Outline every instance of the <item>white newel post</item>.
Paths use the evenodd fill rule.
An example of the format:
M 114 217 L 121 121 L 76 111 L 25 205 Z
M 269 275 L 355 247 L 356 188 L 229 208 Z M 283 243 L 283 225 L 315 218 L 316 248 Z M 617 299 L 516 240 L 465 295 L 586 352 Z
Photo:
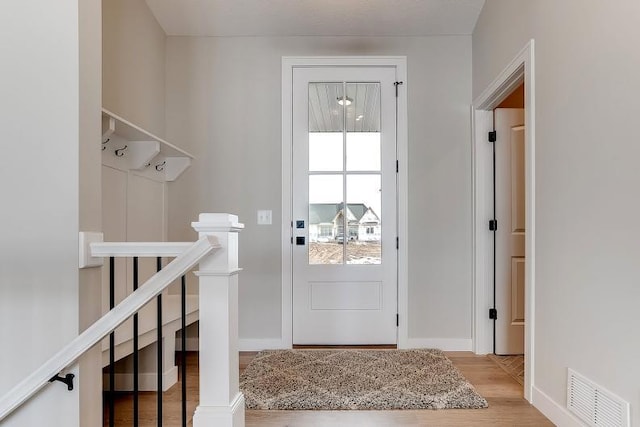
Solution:
M 199 221 L 192 223 L 193 228 L 198 231 L 200 236 L 211 235 L 217 238 L 222 247 L 200 261 L 198 274 L 199 278 L 199 336 L 200 402 L 194 414 L 193 423 L 194 427 L 210 427 L 214 426 L 233 427 L 240 427 L 245 425 L 245 406 L 244 397 L 239 390 L 238 323 L 238 236 L 238 232 L 244 228 L 235 215 L 216 213 L 204 213 L 199 215 Z

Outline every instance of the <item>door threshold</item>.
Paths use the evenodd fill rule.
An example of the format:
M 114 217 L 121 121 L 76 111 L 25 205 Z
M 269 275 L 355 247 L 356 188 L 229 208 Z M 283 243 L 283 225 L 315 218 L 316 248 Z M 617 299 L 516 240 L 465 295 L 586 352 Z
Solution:
M 367 349 L 371 350 L 386 349 L 397 349 L 397 344 L 388 344 L 364 345 L 295 345 L 295 344 L 291 347 L 294 349 L 354 349 Z

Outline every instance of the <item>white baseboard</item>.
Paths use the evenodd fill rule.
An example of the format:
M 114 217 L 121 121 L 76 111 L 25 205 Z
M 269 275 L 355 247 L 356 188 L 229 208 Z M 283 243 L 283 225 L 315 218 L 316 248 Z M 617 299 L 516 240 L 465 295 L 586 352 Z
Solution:
M 472 339 L 434 339 L 408 338 L 405 346 L 399 346 L 399 348 L 437 348 L 446 351 L 472 351 Z M 287 349 L 291 347 L 285 345 L 281 339 L 239 339 L 238 345 L 240 351 L 256 351 L 276 349 Z
M 243 427 L 245 424 L 245 400 L 242 393 L 238 393 L 233 400 L 228 406 L 205 406 L 201 404 L 197 406 L 193 416 L 193 427 L 199 427 L 219 426 L 222 427 Z
M 282 339 L 239 339 L 238 343 L 239 351 L 259 351 L 263 350 L 284 349 L 291 348 L 284 345 Z
M 139 391 L 157 391 L 157 373 L 139 373 L 138 377 L 139 385 Z M 133 373 L 115 373 L 115 387 L 116 391 L 133 391 Z M 163 391 L 167 391 L 172 386 L 177 383 L 178 377 L 178 367 L 175 366 L 164 372 L 162 377 L 163 383 Z M 109 374 L 103 374 L 103 382 L 106 389 L 109 388 Z
M 439 349 L 445 351 L 472 351 L 472 339 L 460 339 L 438 338 L 407 338 L 405 344 L 402 348 L 430 348 Z
M 571 414 L 567 409 L 556 402 L 543 392 L 534 386 L 532 396 L 532 405 L 535 407 L 552 422 L 556 425 L 566 427 L 582 427 L 584 424 Z

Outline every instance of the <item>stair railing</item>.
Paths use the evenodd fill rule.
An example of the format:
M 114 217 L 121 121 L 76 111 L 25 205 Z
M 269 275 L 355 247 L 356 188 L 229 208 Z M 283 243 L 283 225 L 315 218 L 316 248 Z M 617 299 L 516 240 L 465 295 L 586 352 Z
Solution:
M 90 244 L 91 256 L 109 259 L 108 275 L 109 289 L 109 309 L 115 307 L 116 281 L 116 258 L 132 258 L 132 276 L 133 292 L 139 288 L 139 258 L 156 258 L 156 271 L 161 271 L 163 258 L 171 258 L 179 255 L 193 243 L 179 242 L 107 242 Z M 163 305 L 163 294 L 156 295 L 156 363 L 157 425 L 162 427 L 163 419 L 163 392 L 166 388 L 163 384 L 165 362 L 169 354 L 165 354 L 165 348 L 173 354 L 176 345 L 171 348 L 166 342 L 173 345 L 172 330 L 165 334 L 163 326 L 169 311 Z M 134 427 L 139 425 L 139 364 L 139 337 L 148 331 L 139 329 L 139 312 L 132 315 L 131 352 L 125 351 L 119 357 L 132 356 L 132 379 L 131 383 L 132 399 L 132 423 Z M 186 349 L 186 320 L 187 316 L 186 305 L 186 275 L 181 275 L 180 313 L 182 340 L 180 371 L 181 385 L 181 426 L 186 427 L 188 423 L 187 414 Z M 109 427 L 115 427 L 116 413 L 115 409 L 116 393 L 115 365 L 116 359 L 116 331 L 112 331 L 109 335 L 108 387 L 105 396 Z
M 194 415 L 193 426 L 198 427 L 216 425 L 232 427 L 244 425 L 244 398 L 238 387 L 238 326 L 237 321 L 238 287 L 238 233 L 244 226 L 239 223 L 236 216 L 227 214 L 200 214 L 199 221 L 191 224 L 199 234 L 199 240 L 191 245 L 179 244 L 186 248 L 168 264 L 64 347 L 35 371 L 0 398 L 0 422 L 51 381 L 62 380 L 72 389 L 73 375 L 62 377 L 58 374 L 74 364 L 85 352 L 108 336 L 119 326 L 136 313 L 177 279 L 182 277 L 198 263 L 199 271 L 195 274 L 199 276 L 200 364 L 200 399 Z M 110 244 L 93 244 L 96 249 L 91 253 L 95 256 L 104 256 Z M 164 256 L 175 255 L 169 250 L 165 249 Z M 132 256 L 141 251 L 131 249 Z M 111 350 L 115 346 L 111 339 Z

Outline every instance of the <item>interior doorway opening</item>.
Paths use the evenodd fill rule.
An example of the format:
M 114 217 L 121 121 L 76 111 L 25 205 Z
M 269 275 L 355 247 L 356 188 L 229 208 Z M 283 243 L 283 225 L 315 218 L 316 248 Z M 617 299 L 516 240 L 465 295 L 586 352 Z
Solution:
M 493 144 L 493 168 L 494 184 L 493 192 L 494 216 L 499 225 L 492 230 L 494 236 L 493 305 L 496 315 L 493 321 L 493 351 L 492 360 L 520 384 L 524 386 L 525 365 L 524 356 L 524 327 L 527 319 L 524 312 L 525 300 L 524 272 L 526 263 L 525 250 L 525 234 L 526 214 L 524 157 L 525 141 L 524 134 L 525 98 L 523 82 L 493 110 L 493 116 L 495 136 Z
M 496 321 L 501 318 L 514 323 L 512 302 L 510 309 L 500 312 L 496 304 L 500 295 L 494 292 L 500 278 L 495 269 L 496 253 L 500 246 L 494 231 L 505 225 L 504 229 L 514 231 L 508 220 L 506 224 L 498 218 L 494 201 L 493 142 L 496 138 L 494 133 L 494 110 L 506 102 L 512 102 L 518 95 L 518 88 L 522 85 L 524 103 L 523 126 L 510 126 L 507 133 L 520 132 L 524 174 L 524 200 L 520 208 L 524 230 L 516 230 L 521 234 L 524 257 L 520 265 L 509 266 L 509 270 L 519 273 L 519 291 L 524 298 L 519 308 L 514 311 L 521 317 L 524 336 L 524 397 L 531 402 L 533 385 L 535 310 L 535 196 L 535 118 L 534 41 L 531 40 L 472 104 L 473 141 L 472 148 L 473 188 L 473 204 L 474 220 L 473 224 L 474 318 L 473 333 L 474 351 L 479 354 L 495 353 L 494 344 Z
M 493 351 L 494 355 L 509 356 L 524 355 L 524 327 L 526 320 L 524 311 L 525 289 L 524 282 L 526 261 L 525 250 L 526 218 L 525 177 L 525 122 L 524 81 L 493 110 L 493 135 L 491 144 L 493 153 L 493 218 L 495 225 L 492 230 L 494 247 L 493 256 L 493 307 L 495 316 L 493 316 Z

